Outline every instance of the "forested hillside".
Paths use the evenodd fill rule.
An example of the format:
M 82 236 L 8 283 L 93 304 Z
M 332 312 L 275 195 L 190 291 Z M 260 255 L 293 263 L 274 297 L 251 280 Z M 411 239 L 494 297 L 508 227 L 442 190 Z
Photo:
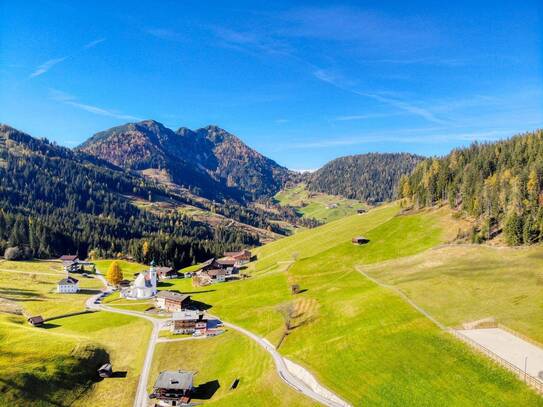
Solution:
M 396 187 L 401 176 L 410 173 L 418 162 L 422 160 L 420 156 L 404 153 L 393 153 L 389 154 L 369 153 L 370 154 L 355 155 L 338 158 L 330 162 L 309 176 L 308 187 L 310 191 L 322 192 L 334 195 L 340 195 L 346 198 L 362 200 L 371 203 L 387 201 L 393 198 L 396 192 Z
M 141 248 L 144 241 L 149 241 L 149 254 L 162 253 L 160 260 L 179 266 L 184 266 L 220 253 L 224 250 L 258 243 L 258 237 L 232 228 L 215 229 L 175 212 L 158 215 L 138 208 L 126 197 L 130 196 L 148 200 L 154 196 L 168 194 L 162 187 L 144 179 L 113 168 L 107 163 L 69 149 L 57 146 L 45 140 L 38 140 L 5 125 L 0 125 L 0 241 L 0 255 L 8 247 L 18 247 L 22 256 L 32 256 L 44 258 L 54 257 L 66 253 L 77 253 L 84 258 L 91 249 L 98 255 L 112 256 L 118 253 L 129 254 L 140 260 L 144 260 Z M 253 220 L 269 226 L 258 214 L 247 209 L 235 212 L 242 217 L 246 211 Z
M 420 163 L 410 177 L 403 177 L 400 183 L 401 195 L 413 200 L 417 206 L 430 206 L 440 201 L 448 202 L 453 208 L 459 208 L 477 219 L 478 225 L 472 237 L 474 241 L 491 238 L 502 229 L 507 242 L 512 245 L 527 244 L 543 241 L 543 131 L 537 131 L 516 136 L 508 140 L 485 144 L 475 143 L 468 148 L 454 150 L 444 158 L 428 159 Z

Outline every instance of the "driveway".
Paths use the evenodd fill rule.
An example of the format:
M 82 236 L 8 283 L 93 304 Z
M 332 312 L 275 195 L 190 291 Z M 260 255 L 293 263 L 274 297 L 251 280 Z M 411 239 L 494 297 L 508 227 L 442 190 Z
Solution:
M 499 328 L 490 328 L 486 329 L 479 329 L 459 330 L 456 331 L 486 348 L 524 372 L 526 367 L 526 373 L 531 376 L 539 379 L 543 381 L 543 349 L 508 332 Z

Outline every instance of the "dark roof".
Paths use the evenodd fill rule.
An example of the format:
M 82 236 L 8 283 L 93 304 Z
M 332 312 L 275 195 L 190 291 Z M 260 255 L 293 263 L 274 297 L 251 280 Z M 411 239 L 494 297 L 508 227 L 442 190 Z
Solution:
M 71 284 L 75 284 L 79 281 L 78 280 L 72 277 L 68 277 L 63 279 L 58 282 L 59 285 Z
M 60 258 L 61 261 L 70 261 L 72 262 L 79 258 L 78 257 L 77 255 L 62 255 Z
M 155 383 L 154 388 L 157 389 L 169 389 L 188 390 L 192 389 L 193 385 L 193 372 L 184 371 L 178 370 L 180 371 L 162 371 L 159 375 Z
M 172 267 L 156 267 L 156 272 L 160 274 L 161 273 L 168 273 L 174 271 Z
M 157 295 L 157 298 L 163 298 L 176 301 L 182 302 L 191 297 L 189 296 L 191 295 L 181 294 L 176 292 L 168 291 L 159 291 Z
M 225 252 L 224 255 L 226 257 L 235 257 L 251 255 L 251 252 L 248 250 L 240 250 L 242 251 L 230 252 Z
M 41 324 L 45 321 L 44 320 L 42 316 L 32 316 L 27 319 L 28 321 L 29 322 L 33 324 Z
M 107 363 L 103 365 L 97 370 L 100 371 L 110 371 L 111 373 L 112 369 L 112 365 L 109 363 Z

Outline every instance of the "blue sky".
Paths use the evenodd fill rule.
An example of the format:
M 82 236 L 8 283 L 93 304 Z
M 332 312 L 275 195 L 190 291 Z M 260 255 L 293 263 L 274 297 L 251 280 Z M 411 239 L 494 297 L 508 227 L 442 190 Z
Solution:
M 196 128 L 215 123 L 241 137 L 246 143 L 291 169 L 313 169 L 338 156 L 373 151 L 406 151 L 435 156 L 476 140 L 494 140 L 543 126 L 543 4 L 539 1 L 361 1 L 357 2 L 155 1 L 124 2 L 22 1 L 0 1 L 0 120 L 35 136 L 43 136 L 67 146 L 76 146 L 94 133 L 119 124 L 152 118 L 174 129 L 182 126 Z

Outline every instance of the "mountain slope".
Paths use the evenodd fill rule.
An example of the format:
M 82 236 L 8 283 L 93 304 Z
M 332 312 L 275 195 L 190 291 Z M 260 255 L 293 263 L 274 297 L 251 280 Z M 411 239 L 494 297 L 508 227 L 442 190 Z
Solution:
M 181 128 L 175 132 L 152 120 L 115 127 L 96 134 L 77 149 L 126 169 L 140 171 L 147 175 L 160 173 L 166 180 L 183 188 L 189 189 L 198 195 L 215 199 L 229 198 L 241 201 L 273 196 L 294 174 L 290 171 L 245 145 L 239 138 L 216 126 L 209 126 L 193 131 L 186 128 Z
M 309 175 L 308 186 L 310 191 L 322 192 L 334 195 L 340 195 L 347 198 L 363 200 L 369 203 L 388 201 L 395 196 L 395 189 L 401 176 L 410 173 L 418 162 L 423 158 L 414 154 L 400 153 L 383 154 L 377 153 L 368 153 L 370 154 L 355 155 L 338 158 L 328 163 L 314 173 Z
M 245 244 L 255 244 L 259 241 L 255 236 L 235 228 L 213 227 L 205 223 L 194 221 L 177 211 L 171 211 L 158 214 L 139 208 L 132 202 L 136 199 L 149 201 L 156 197 L 163 196 L 178 204 L 192 204 L 179 196 L 169 194 L 163 187 L 136 175 L 129 174 L 114 167 L 110 164 L 83 153 L 54 145 L 45 140 L 39 140 L 5 125 L 0 125 L 0 241 L 0 254 L 8 246 L 20 246 L 31 256 L 50 258 L 67 252 L 72 253 L 78 252 L 83 258 L 91 248 L 103 255 L 113 255 L 118 252 L 127 253 L 141 259 L 141 239 L 149 239 L 152 247 L 164 244 L 162 236 L 168 235 L 168 247 L 163 252 L 169 252 L 169 260 L 180 266 L 220 253 L 227 247 L 239 247 Z M 259 222 L 263 220 L 262 216 L 247 209 L 246 218 Z M 269 225 L 263 221 L 264 228 Z

